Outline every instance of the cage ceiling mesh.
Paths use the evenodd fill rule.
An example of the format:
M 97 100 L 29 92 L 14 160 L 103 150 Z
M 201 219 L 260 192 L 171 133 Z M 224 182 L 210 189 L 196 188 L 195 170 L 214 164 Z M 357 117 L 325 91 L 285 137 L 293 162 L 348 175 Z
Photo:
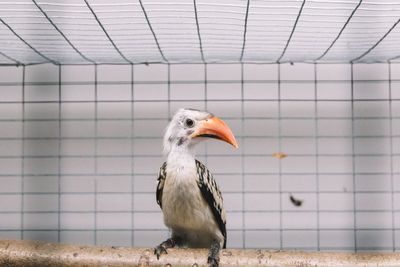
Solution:
M 0 65 L 36 64 L 50 62 L 57 64 L 128 64 L 162 62 L 169 63 L 258 62 L 264 63 L 295 62 L 376 62 L 399 61 L 400 57 L 400 2 L 393 0 L 271 0 L 171 0 L 167 1 L 153 0 L 120 0 L 116 1 L 96 0 L 57 0 L 7 1 L 1 0 L 0 5 Z

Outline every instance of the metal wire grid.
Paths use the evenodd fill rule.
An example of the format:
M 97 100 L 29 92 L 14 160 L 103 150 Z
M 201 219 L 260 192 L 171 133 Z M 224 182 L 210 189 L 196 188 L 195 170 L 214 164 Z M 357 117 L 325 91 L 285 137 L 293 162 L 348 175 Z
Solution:
M 251 65 L 179 65 L 75 66 L 42 65 L 25 67 L 2 67 L 1 96 L 0 176 L 2 180 L 0 191 L 0 237 L 5 238 L 39 239 L 55 241 L 120 245 L 152 246 L 168 235 L 154 199 L 155 174 L 163 160 L 160 155 L 162 131 L 172 113 L 178 108 L 184 106 L 211 110 L 226 120 L 240 140 L 240 151 L 233 151 L 219 142 L 199 147 L 199 158 L 207 163 L 221 185 L 228 212 L 228 247 L 243 247 L 294 248 L 316 250 L 399 250 L 399 220 L 400 144 L 400 90 L 399 64 L 349 65 L 309 65 L 305 64 Z M 290 195 L 304 201 L 302 207 L 294 207 L 289 200 Z M 280 161 L 270 155 L 281 151 L 289 155 Z
M 177 0 L 165 2 L 145 0 L 134 1 L 122 0 L 114 2 L 85 0 L 64 1 L 60 0 L 46 1 L 33 0 L 20 2 L 0 1 L 0 65 L 25 65 L 49 62 L 56 64 L 126 64 L 155 62 L 174 63 L 249 62 L 273 63 L 292 62 L 377 62 L 398 61 L 400 56 L 398 48 L 399 39 L 400 5 L 397 1 L 337 0 L 296 0 L 274 1 L 251 0 L 245 1 L 220 0 L 216 2 L 208 0 L 195 0 L 191 1 Z

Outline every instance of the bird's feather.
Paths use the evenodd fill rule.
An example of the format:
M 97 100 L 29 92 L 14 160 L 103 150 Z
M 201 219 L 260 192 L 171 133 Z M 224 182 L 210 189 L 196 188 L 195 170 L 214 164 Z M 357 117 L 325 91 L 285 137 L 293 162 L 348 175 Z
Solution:
M 204 198 L 208 204 L 211 209 L 215 219 L 218 225 L 220 230 L 224 237 L 224 241 L 223 248 L 226 248 L 226 242 L 227 238 L 226 229 L 226 215 L 225 211 L 223 207 L 223 200 L 222 195 L 216 182 L 212 175 L 209 171 L 200 161 L 196 160 L 196 165 L 197 173 L 199 177 L 198 181 L 198 185 Z
M 161 209 L 162 209 L 162 197 L 165 180 L 167 176 L 166 171 L 167 164 L 165 161 L 162 166 L 160 168 L 158 176 L 158 183 L 156 193 L 156 200 Z

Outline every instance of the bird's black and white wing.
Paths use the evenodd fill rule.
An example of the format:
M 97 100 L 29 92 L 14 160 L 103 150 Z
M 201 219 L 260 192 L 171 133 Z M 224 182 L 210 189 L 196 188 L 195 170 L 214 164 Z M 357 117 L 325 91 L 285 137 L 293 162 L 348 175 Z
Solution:
M 204 198 L 208 204 L 212 212 L 221 232 L 224 237 L 224 241 L 223 248 L 226 248 L 226 242 L 227 238 L 226 229 L 226 215 L 225 211 L 223 207 L 223 200 L 222 195 L 219 189 L 217 184 L 212 175 L 209 171 L 200 161 L 196 160 L 196 166 L 198 177 L 197 183 Z
M 165 180 L 167 175 L 166 172 L 166 168 L 167 164 L 165 161 L 162 166 L 160 168 L 158 176 L 158 183 L 156 193 L 156 200 L 161 209 L 162 209 L 162 197 Z

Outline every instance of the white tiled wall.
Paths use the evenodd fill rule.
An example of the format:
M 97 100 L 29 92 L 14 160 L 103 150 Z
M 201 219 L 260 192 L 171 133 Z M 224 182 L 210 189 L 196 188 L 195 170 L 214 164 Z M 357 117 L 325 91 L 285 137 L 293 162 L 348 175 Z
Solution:
M 400 85 L 400 64 L 375 64 L 337 65 L 319 64 L 212 64 L 160 65 L 128 65 L 66 66 L 42 65 L 22 67 L 0 67 L 0 238 L 34 239 L 72 243 L 147 246 L 153 246 L 168 237 L 168 230 L 164 227 L 160 210 L 155 201 L 156 174 L 162 162 L 162 136 L 169 119 L 179 107 L 207 109 L 227 122 L 237 137 L 240 147 L 237 151 L 222 142 L 211 141 L 198 147 L 198 158 L 207 164 L 221 187 L 228 215 L 228 247 L 253 247 L 316 250 L 398 250 L 400 246 Z M 291 195 L 304 203 L 298 207 L 291 203 Z M 288 156 L 280 160 L 271 155 L 279 151 Z

